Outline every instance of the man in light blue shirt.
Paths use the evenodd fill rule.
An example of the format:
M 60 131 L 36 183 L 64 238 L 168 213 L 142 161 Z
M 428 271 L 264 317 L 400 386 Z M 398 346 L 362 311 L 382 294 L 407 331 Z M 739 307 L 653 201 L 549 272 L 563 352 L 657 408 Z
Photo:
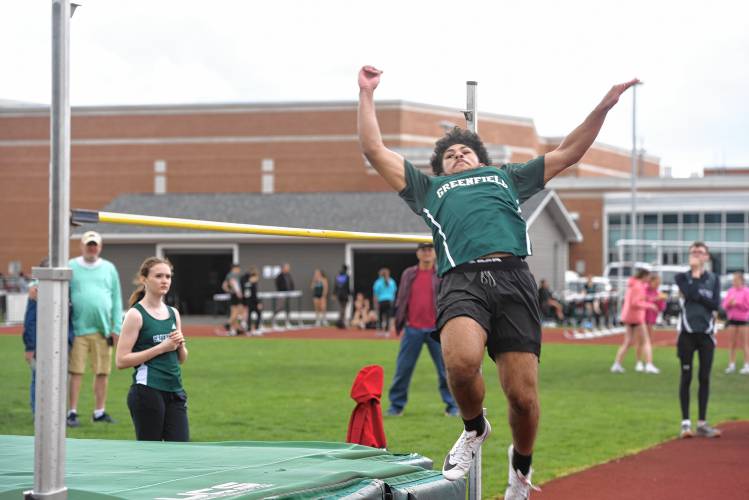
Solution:
M 102 249 L 102 238 L 96 231 L 89 231 L 83 234 L 81 242 L 81 256 L 69 261 L 73 273 L 70 285 L 75 336 L 69 360 L 69 410 L 66 423 L 70 427 L 80 426 L 77 409 L 81 383 L 89 355 L 91 356 L 91 366 L 95 374 L 94 387 L 95 406 L 92 419 L 96 423 L 115 423 L 105 409 L 109 374 L 111 370 L 112 348 L 121 329 L 122 315 L 122 299 L 118 272 L 113 264 L 99 256 Z
M 390 327 L 390 320 L 393 316 L 393 305 L 395 300 L 397 289 L 397 285 L 394 280 L 390 275 L 390 271 L 387 267 L 379 270 L 379 278 L 374 282 L 373 289 L 373 295 L 375 306 L 378 311 L 378 330 L 388 332 Z

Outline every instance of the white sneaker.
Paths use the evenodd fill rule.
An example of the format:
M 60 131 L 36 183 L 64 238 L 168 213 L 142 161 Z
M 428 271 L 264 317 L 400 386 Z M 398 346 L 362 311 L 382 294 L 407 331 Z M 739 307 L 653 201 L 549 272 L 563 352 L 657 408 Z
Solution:
M 732 363 L 728 365 L 729 366 L 725 369 L 725 373 L 727 374 L 734 373 L 736 370 L 735 364 Z
M 659 374 L 660 370 L 651 363 L 648 363 L 645 367 L 645 373 L 654 374 Z
M 635 366 L 635 371 L 637 372 L 641 372 L 645 371 L 645 366 L 642 361 L 638 361 Z
M 463 478 L 468 471 L 478 450 L 491 433 L 491 427 L 488 420 L 484 417 L 485 428 L 484 433 L 478 436 L 476 431 L 468 431 L 464 430 L 446 457 L 443 465 L 442 474 L 448 480 L 453 481 Z
M 531 490 L 540 491 L 542 490 L 531 483 L 531 478 L 533 471 L 531 467 L 526 478 L 519 470 L 513 470 L 512 463 L 513 447 L 511 444 L 508 449 L 509 471 L 508 486 L 504 494 L 504 500 L 525 500 L 529 498 Z
M 689 421 L 684 421 L 681 425 L 680 433 L 679 437 L 683 439 L 687 438 L 691 438 L 694 437 L 694 432 L 692 431 L 691 424 Z
M 744 365 L 740 371 L 738 372 L 741 374 L 745 374 L 743 375 L 749 374 L 749 364 L 744 364 Z
M 610 369 L 611 372 L 614 373 L 624 373 L 625 371 L 625 369 L 618 363 L 614 363 Z

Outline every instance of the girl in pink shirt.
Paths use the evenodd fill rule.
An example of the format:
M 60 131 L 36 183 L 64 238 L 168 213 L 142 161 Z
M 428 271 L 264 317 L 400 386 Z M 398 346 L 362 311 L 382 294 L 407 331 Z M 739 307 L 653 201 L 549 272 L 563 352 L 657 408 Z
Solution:
M 658 369 L 652 364 L 652 350 L 645 325 L 645 314 L 647 310 L 655 310 L 657 306 L 646 300 L 646 289 L 649 272 L 640 268 L 633 277 L 629 278 L 621 315 L 621 321 L 625 326 L 625 334 L 623 342 L 617 352 L 614 363 L 611 368 L 612 373 L 623 373 L 624 369 L 621 365 L 622 360 L 635 338 L 639 338 L 642 343 L 642 348 L 648 361 L 645 369 L 646 373 L 659 373 Z
M 645 321 L 647 344 L 652 347 L 653 330 L 659 313 L 665 309 L 666 305 L 666 295 L 659 291 L 661 279 L 658 274 L 652 273 L 647 280 L 645 291 L 645 296 L 647 301 L 655 305 L 657 309 L 647 309 L 645 312 Z M 641 372 L 645 371 L 649 363 L 652 367 L 652 348 L 647 348 L 644 342 L 638 342 L 636 348 L 636 356 L 637 362 L 634 371 Z M 657 371 L 652 371 L 653 366 L 650 372 L 657 373 Z
M 749 362 L 746 357 L 749 353 L 749 288 L 745 286 L 743 273 L 739 272 L 735 272 L 733 276 L 733 287 L 728 290 L 727 294 L 722 303 L 722 307 L 726 312 L 727 316 L 726 329 L 730 336 L 729 364 L 725 371 L 727 373 L 731 373 L 735 372 L 736 351 L 740 347 L 743 351 L 744 361 L 744 365 L 740 372 L 742 374 L 749 374 Z

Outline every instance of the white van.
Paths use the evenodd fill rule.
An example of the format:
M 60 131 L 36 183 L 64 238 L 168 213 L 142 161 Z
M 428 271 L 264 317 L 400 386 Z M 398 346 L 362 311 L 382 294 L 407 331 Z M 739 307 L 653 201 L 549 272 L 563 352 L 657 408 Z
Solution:
M 622 286 L 625 287 L 628 278 L 633 275 L 633 269 L 646 269 L 650 272 L 653 267 L 651 264 L 644 262 L 635 262 L 634 264 L 630 261 L 626 261 L 622 262 L 612 262 L 606 265 L 603 276 L 608 278 L 614 290 L 618 290 L 618 280 L 620 276 L 620 271 L 621 269 Z

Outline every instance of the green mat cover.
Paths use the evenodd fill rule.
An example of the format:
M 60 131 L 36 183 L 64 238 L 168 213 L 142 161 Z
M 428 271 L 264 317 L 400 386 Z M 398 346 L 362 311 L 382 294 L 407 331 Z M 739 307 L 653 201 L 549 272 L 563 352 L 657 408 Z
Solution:
M 465 481 L 447 482 L 439 473 L 419 467 L 432 464 L 429 460 L 417 454 L 395 455 L 379 449 L 345 443 L 311 442 L 249 442 L 171 443 L 80 439 L 66 439 L 66 485 L 70 500 L 137 499 L 182 500 L 292 498 L 412 498 L 435 499 L 465 498 Z M 34 441 L 33 436 L 0 436 L 0 500 L 21 498 L 20 491 L 33 489 Z

